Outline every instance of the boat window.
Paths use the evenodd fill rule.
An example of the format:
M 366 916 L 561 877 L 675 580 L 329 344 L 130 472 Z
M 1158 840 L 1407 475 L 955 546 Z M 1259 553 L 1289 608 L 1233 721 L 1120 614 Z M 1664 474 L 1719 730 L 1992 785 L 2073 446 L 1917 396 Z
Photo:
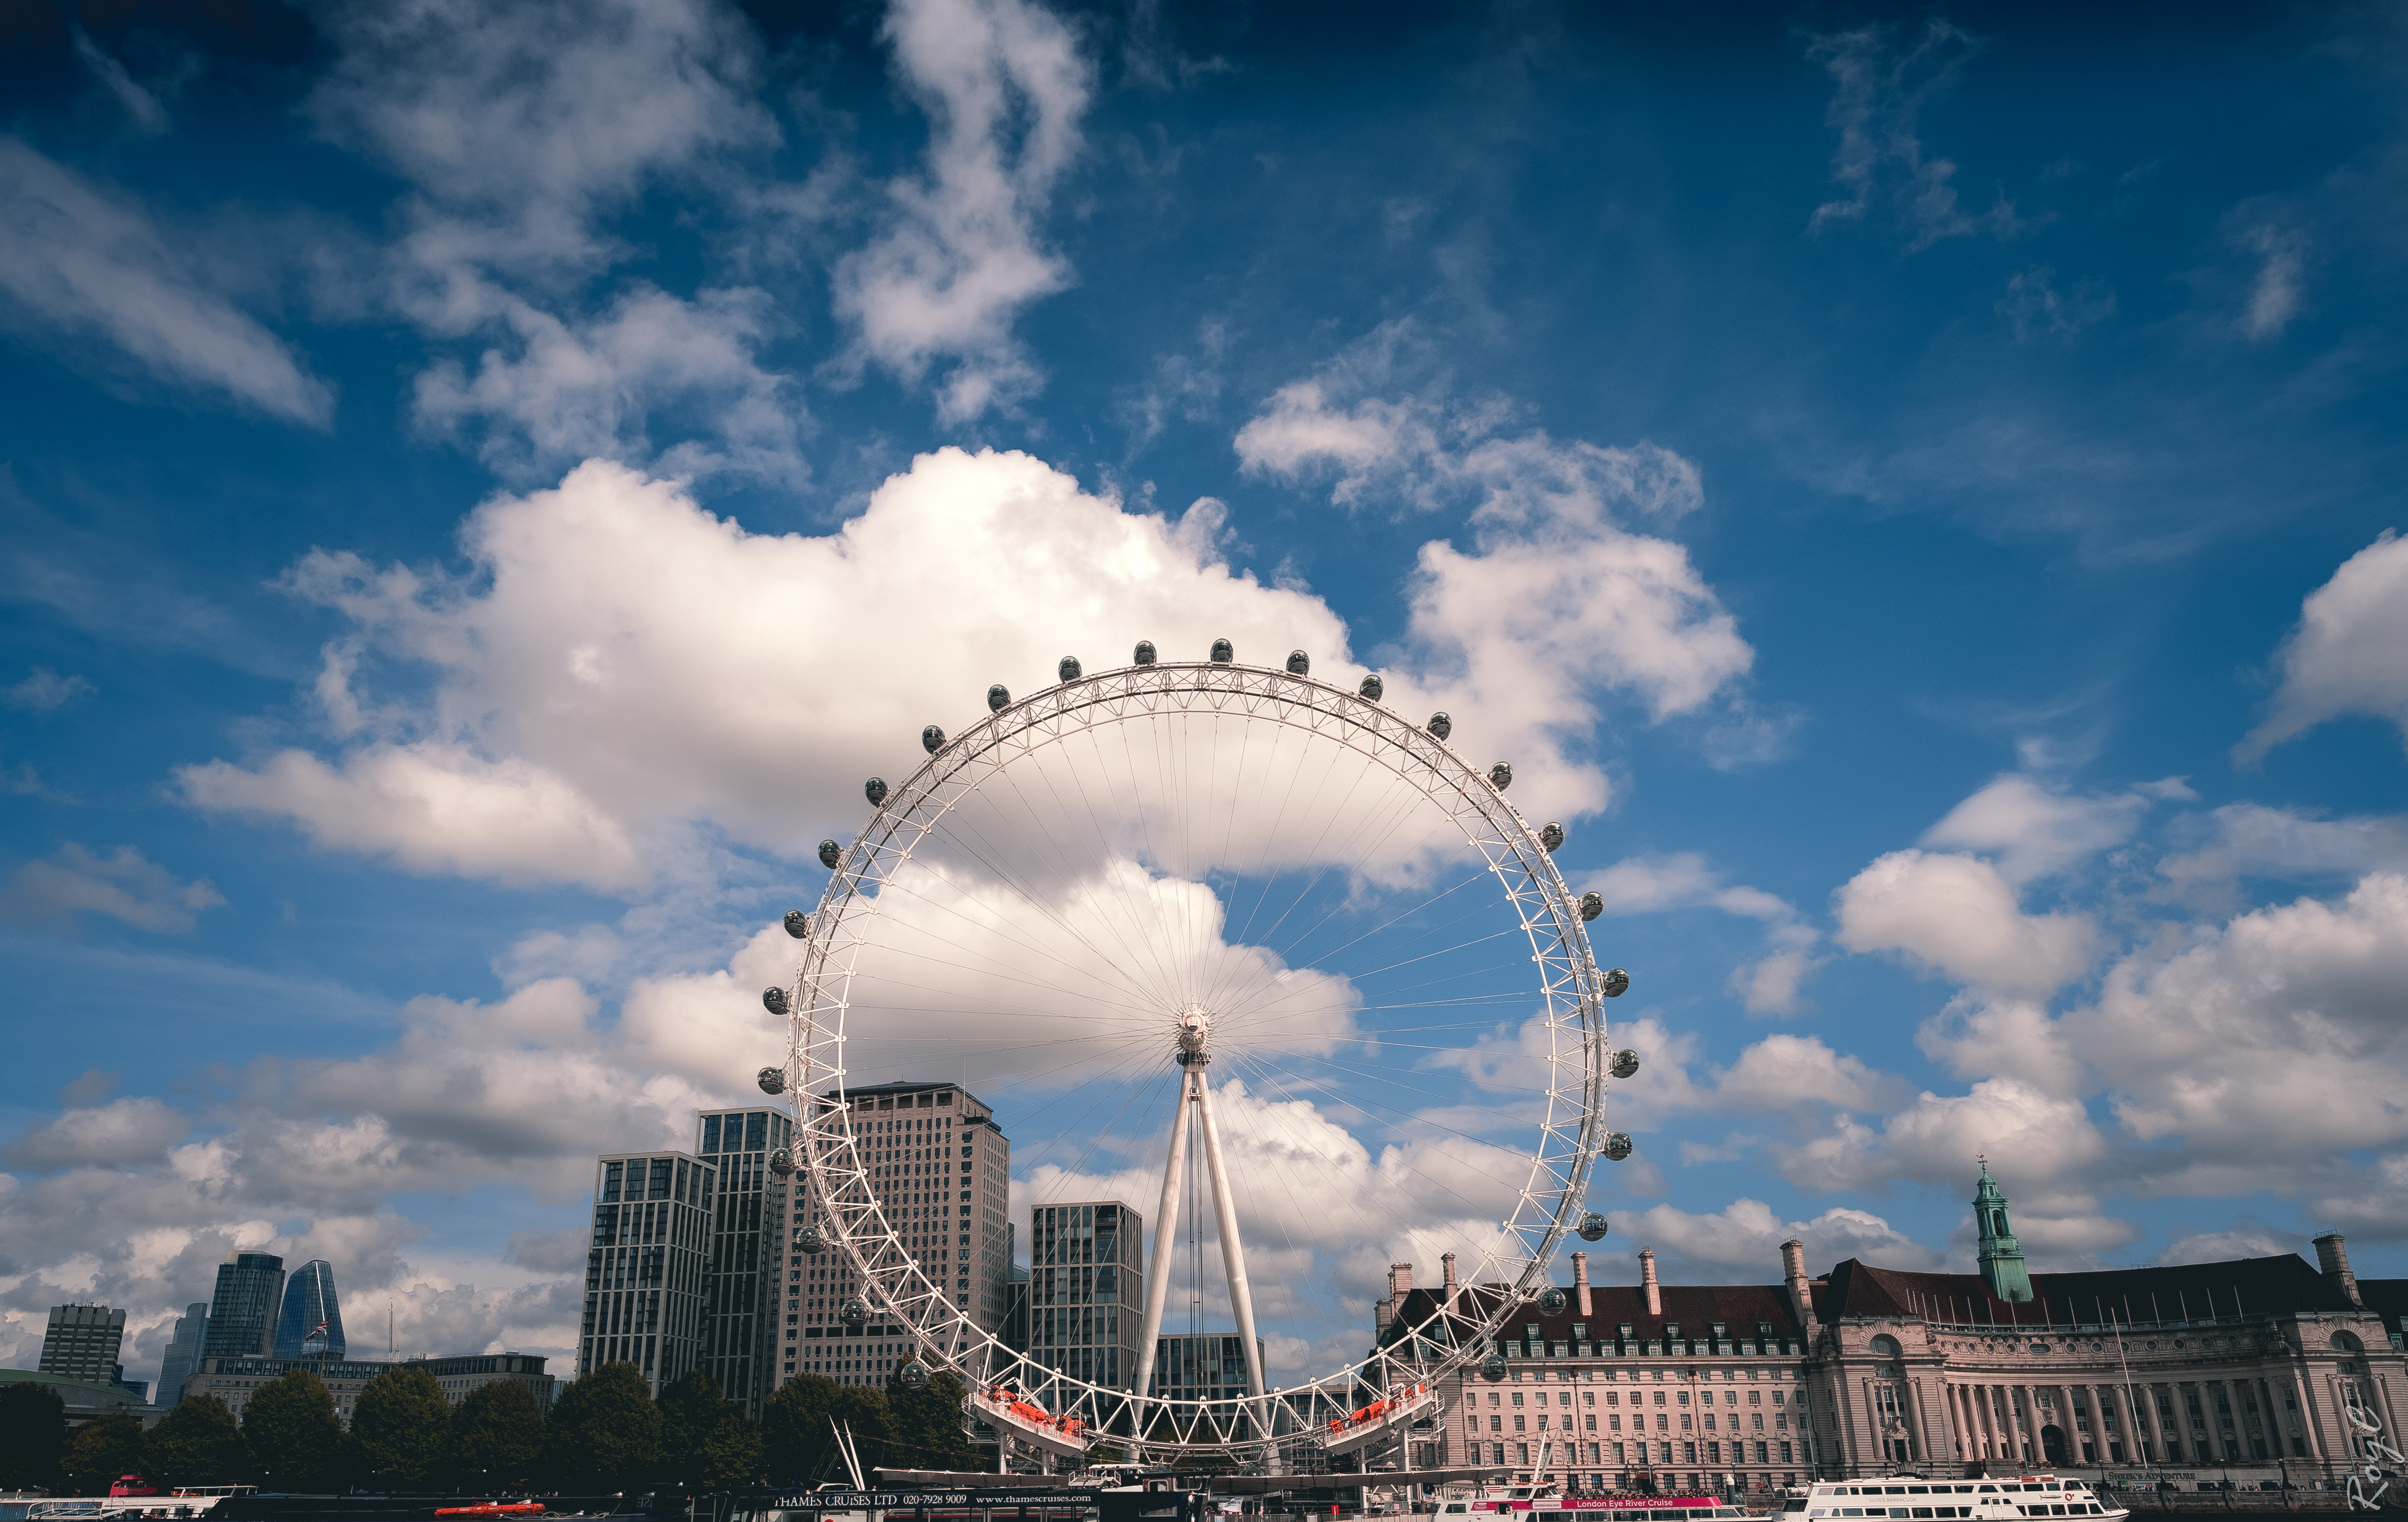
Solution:
M 1929 1486 L 1916 1486 L 1908 1487 L 1908 1494 L 1930 1494 Z

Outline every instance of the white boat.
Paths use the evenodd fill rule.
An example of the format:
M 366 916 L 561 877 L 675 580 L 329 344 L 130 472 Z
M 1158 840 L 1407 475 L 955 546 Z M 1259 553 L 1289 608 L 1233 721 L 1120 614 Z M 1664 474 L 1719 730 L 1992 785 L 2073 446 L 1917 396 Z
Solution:
M 1344 1416 L 1329 1420 L 1315 1440 L 1319 1448 L 1331 1455 L 1353 1452 L 1436 1412 L 1440 1405 L 1438 1395 L 1425 1383 L 1394 1388 L 1387 1396 Z
M 2102 1502 L 2085 1482 L 2046 1473 L 1975 1480 L 1928 1480 L 1909 1474 L 1847 1482 L 1818 1483 L 1785 1497 L 1781 1515 L 1799 1515 L 1806 1518 L 1956 1518 L 1974 1522 L 2022 1522 L 2028 1518 L 2090 1517 L 2123 1522 L 2129 1511 Z
M 257 1487 L 250 1486 L 180 1486 L 168 1493 L 113 1493 L 108 1497 L 61 1498 L 33 1501 L 22 1514 L 27 1522 L 114 1522 L 120 1518 L 154 1518 L 189 1519 L 205 1517 L 218 1503 L 232 1495 L 252 1493 Z M 129 1476 L 118 1483 L 122 1486 L 135 1477 Z
M 965 1398 L 966 1410 L 994 1427 L 1000 1433 L 1056 1456 L 1078 1457 L 1084 1456 L 1095 1442 L 1081 1419 L 1051 1414 L 1034 1401 L 998 1386 L 972 1390 Z

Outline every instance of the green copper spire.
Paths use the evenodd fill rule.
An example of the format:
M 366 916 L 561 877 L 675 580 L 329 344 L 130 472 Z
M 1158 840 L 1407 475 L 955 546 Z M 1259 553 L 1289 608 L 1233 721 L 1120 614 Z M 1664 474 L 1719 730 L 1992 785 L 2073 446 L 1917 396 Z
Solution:
M 1973 1205 L 1979 1235 L 1978 1257 L 1981 1274 L 1992 1293 L 2010 1302 L 2030 1302 L 2035 1297 L 2020 1247 L 2011 1231 L 2007 1213 L 2008 1199 L 1988 1173 L 1985 1158 Z

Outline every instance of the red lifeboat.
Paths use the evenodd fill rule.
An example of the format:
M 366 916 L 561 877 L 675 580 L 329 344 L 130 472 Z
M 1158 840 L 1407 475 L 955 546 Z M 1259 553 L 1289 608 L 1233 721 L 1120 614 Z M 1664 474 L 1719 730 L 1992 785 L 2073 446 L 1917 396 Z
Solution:
M 160 1493 L 157 1486 L 141 1475 L 136 1474 L 124 1474 L 112 1483 L 108 1493 L 111 1497 L 137 1497 L 155 1496 Z

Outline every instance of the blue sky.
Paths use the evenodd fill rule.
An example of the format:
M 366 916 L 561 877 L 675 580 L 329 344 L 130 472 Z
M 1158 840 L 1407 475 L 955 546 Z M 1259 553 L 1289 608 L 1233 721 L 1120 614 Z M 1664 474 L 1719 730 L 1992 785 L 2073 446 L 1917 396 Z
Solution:
M 2044 1266 L 2255 1256 L 2343 1227 L 2362 1273 L 2406 1273 L 2408 549 L 2401 540 L 2405 36 L 2386 16 L 2332 7 L 2162 16 L 2032 7 L 1312 10 L 941 0 L 780 10 L 684 5 L 22 8 L 0 57 L 1 924 L 12 1059 L 0 1073 L 0 1357 L 30 1365 L 48 1304 L 95 1297 L 131 1309 L 138 1374 L 232 1244 L 333 1258 L 360 1328 L 387 1297 L 409 1346 L 566 1348 L 591 1155 L 683 1137 L 694 1106 L 736 1098 L 769 1029 L 753 993 L 788 955 L 762 928 L 822 885 L 810 845 L 860 826 L 859 777 L 909 770 L 919 723 L 967 722 L 987 680 L 1039 686 L 1056 654 L 1236 635 L 1248 653 L 1298 644 L 1456 711 L 1466 750 L 1513 754 L 1517 802 L 1567 818 L 1566 876 L 1608 897 L 1598 952 L 1638 979 L 1614 1013 L 1650 1060 L 1614 1099 L 1641 1156 L 1601 1186 L 1609 1278 L 1653 1244 L 1677 1277 L 1769 1278 L 1783 1237 L 1903 1267 L 1971 1262 L 1962 1204 L 1986 1151 Z M 1284 1357 L 1358 1342 L 1387 1241 L 1305 1242 Z

